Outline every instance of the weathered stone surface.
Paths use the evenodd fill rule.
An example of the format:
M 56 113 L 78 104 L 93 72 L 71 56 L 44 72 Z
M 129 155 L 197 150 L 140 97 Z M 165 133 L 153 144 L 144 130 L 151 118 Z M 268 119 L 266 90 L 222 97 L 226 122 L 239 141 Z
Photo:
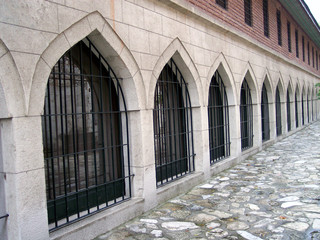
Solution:
M 227 224 L 227 229 L 234 230 L 244 230 L 249 228 L 249 225 L 245 224 L 247 223 L 241 222 L 234 222 Z
M 166 222 L 161 224 L 162 227 L 167 229 L 171 231 L 178 231 L 190 229 L 193 229 L 200 228 L 193 223 L 191 222 L 181 222 L 175 221 L 177 222 Z
M 293 223 L 288 223 L 283 225 L 284 227 L 289 228 L 293 230 L 300 231 L 304 231 L 308 229 L 309 227 L 310 226 L 306 223 L 300 222 L 291 222 Z
M 300 206 L 304 204 L 300 202 L 286 202 L 280 205 L 282 206 L 280 207 L 285 208 L 290 208 L 296 206 Z
M 244 238 L 250 240 L 262 240 L 262 239 L 251 234 L 245 231 L 238 231 L 236 232 Z
M 160 230 L 152 230 L 151 233 L 153 235 L 157 238 L 162 237 L 162 231 Z
M 215 216 L 203 213 L 199 213 L 199 214 L 194 215 L 187 218 L 190 221 L 198 223 L 207 223 L 217 219 L 217 217 L 215 217 Z
M 207 228 L 212 229 L 216 228 L 222 225 L 220 223 L 212 222 L 207 224 L 206 223 Z
M 320 219 L 315 219 L 313 222 L 313 226 L 312 224 L 313 229 L 315 229 L 320 230 Z

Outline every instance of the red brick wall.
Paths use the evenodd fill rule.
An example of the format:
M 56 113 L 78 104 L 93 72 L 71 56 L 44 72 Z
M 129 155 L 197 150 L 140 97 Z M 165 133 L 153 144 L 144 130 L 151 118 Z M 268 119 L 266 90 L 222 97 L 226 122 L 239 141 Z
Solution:
M 227 10 L 217 5 L 215 0 L 185 0 L 200 8 L 207 13 L 219 19 L 233 27 L 247 34 L 253 38 L 288 58 L 297 62 L 313 72 L 319 74 L 320 72 L 320 67 L 317 69 L 315 60 L 315 66 L 313 69 L 312 54 L 312 46 L 314 49 L 315 54 L 318 50 L 318 58 L 320 59 L 319 53 L 320 51 L 298 24 L 280 3 L 278 0 L 268 0 L 269 18 L 269 38 L 265 37 L 264 33 L 263 16 L 263 0 L 252 0 L 252 27 L 247 25 L 244 20 L 244 0 L 228 0 Z M 282 39 L 282 46 L 278 46 L 277 23 L 276 13 L 277 9 L 281 11 Z M 287 23 L 289 20 L 291 27 L 291 54 L 288 50 Z M 298 29 L 299 49 L 299 58 L 296 57 L 296 49 L 295 30 Z M 304 36 L 305 46 L 305 62 L 303 62 L 302 47 L 302 36 Z M 307 43 L 310 42 L 310 65 L 308 65 Z M 318 63 L 320 65 L 320 60 Z

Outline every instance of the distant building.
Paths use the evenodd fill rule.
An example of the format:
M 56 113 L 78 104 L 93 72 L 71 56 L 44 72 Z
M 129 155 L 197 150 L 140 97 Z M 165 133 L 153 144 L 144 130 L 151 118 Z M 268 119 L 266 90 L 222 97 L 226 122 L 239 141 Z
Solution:
M 183 192 L 254 153 L 291 134 L 316 120 L 320 116 L 315 84 L 320 82 L 320 29 L 303 0 L 169 0 L 165 1 L 147 0 L 52 0 L 22 1 L 2 1 L 0 12 L 0 133 L 1 138 L 0 179 L 0 239 L 91 239 Z

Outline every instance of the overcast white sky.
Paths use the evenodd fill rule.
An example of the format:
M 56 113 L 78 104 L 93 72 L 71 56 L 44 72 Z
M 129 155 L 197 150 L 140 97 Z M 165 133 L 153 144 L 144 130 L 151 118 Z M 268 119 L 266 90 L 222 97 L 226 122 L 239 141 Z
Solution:
M 304 0 L 307 4 L 310 10 L 317 21 L 319 24 L 320 22 L 320 1 L 318 0 Z

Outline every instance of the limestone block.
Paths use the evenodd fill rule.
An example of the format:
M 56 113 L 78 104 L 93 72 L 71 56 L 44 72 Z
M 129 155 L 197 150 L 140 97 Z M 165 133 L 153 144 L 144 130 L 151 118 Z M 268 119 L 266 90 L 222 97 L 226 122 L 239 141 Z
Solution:
M 11 218 L 8 222 L 8 239 L 48 239 L 48 225 L 46 204 L 45 185 L 44 170 L 41 169 L 15 174 L 7 174 L 7 202 L 11 203 L 6 205 Z
M 49 46 L 42 55 L 43 60 L 47 63 L 50 68 L 53 68 L 54 66 L 57 62 L 63 55 L 66 51 L 70 49 L 71 47 L 67 39 L 66 38 L 65 34 L 60 34 L 51 42 Z
M 33 73 L 34 75 L 34 70 L 39 59 L 39 55 L 28 54 L 19 52 L 12 52 L 12 56 L 15 62 L 21 78 L 21 82 L 25 93 L 26 93 L 26 98 L 27 96 L 26 102 L 28 102 L 28 97 L 30 94 L 31 87 L 32 83 Z
M 0 118 L 6 118 L 10 117 L 8 110 L 7 104 L 4 93 L 2 86 L 0 84 Z M 1 171 L 1 166 L 0 167 L 0 173 Z M 0 163 L 1 164 L 1 160 Z
M 202 87 L 203 86 L 207 86 L 206 83 L 208 73 L 209 69 L 208 67 L 203 65 L 197 64 L 196 67 L 197 65 L 197 69 L 199 74 L 201 78 Z M 203 91 L 209 92 L 207 91 L 210 90 L 204 87 Z
M 31 115 L 41 115 L 43 111 L 44 103 L 45 92 L 48 78 L 51 71 L 51 69 L 44 60 L 40 58 L 36 69 L 33 77 L 33 81 L 31 89 L 30 99 L 28 107 L 28 114 Z
M 205 35 L 207 35 L 203 32 L 195 28 L 189 28 L 190 36 L 190 43 L 194 45 L 199 47 L 203 47 L 205 42 Z
M 90 27 L 92 31 L 96 30 L 100 33 L 101 33 L 106 22 L 106 21 L 100 13 L 96 11 L 92 13 L 87 16 L 90 26 Z
M 130 26 L 129 29 L 130 46 L 130 50 L 135 51 L 146 53 L 149 53 L 150 51 L 148 39 L 148 32 L 144 30 Z
M 65 0 L 47 0 L 48 2 L 57 3 L 63 5 L 65 5 Z
M 40 31 L 22 27 L 0 23 L 0 32 L 7 33 L 2 35 L 2 39 L 5 44 L 9 50 L 16 51 L 27 52 L 25 53 L 41 54 L 45 50 L 50 42 L 55 38 L 56 34 L 48 32 Z
M 145 191 L 144 186 L 144 169 L 140 167 L 131 166 L 131 173 L 135 175 L 134 176 L 132 179 L 132 196 L 135 197 L 143 197 Z
M 0 81 L 2 86 L 3 94 L 2 98 L 5 100 L 7 111 L 5 114 L 7 116 L 16 116 L 25 114 L 25 97 L 22 85 L 20 79 L 19 75 L 12 57 L 9 52 L 0 58 L 0 66 L 2 66 L 0 69 Z M 7 80 L 10 79 L 10 81 Z
M 65 5 L 72 8 L 80 10 L 87 12 L 89 12 L 93 11 L 93 1 L 81 0 L 65 0 Z
M 137 5 L 141 6 L 146 9 L 148 9 L 154 11 L 155 11 L 155 4 L 153 0 L 134 0 L 134 1 Z
M 126 47 L 129 47 L 130 40 L 129 37 L 129 26 L 126 24 L 121 23 L 119 22 L 115 22 L 114 26 L 114 30 Z M 110 21 L 109 22 L 108 20 L 109 24 L 111 24 Z
M 175 20 L 176 18 L 176 10 L 173 8 L 169 6 L 167 5 L 169 4 L 163 4 L 159 3 L 161 4 L 155 4 L 155 12 L 159 13 L 159 14 Z
M 5 55 L 8 51 L 8 50 L 5 44 L 3 43 L 1 39 L 0 40 L 0 58 Z
M 5 6 L 0 8 L 0 21 L 7 23 L 39 30 L 39 31 L 58 32 L 57 9 L 57 5 L 47 1 L 39 0 L 27 1 L 13 0 L 2 2 Z M 14 36 L 19 36 L 18 34 Z
M 129 135 L 130 149 L 131 165 L 134 166 L 142 167 L 144 165 L 142 157 L 143 153 L 143 151 L 141 147 L 142 141 L 141 125 L 140 122 L 141 121 L 139 112 L 133 111 L 134 112 L 129 112 L 128 117 Z
M 171 43 L 173 39 L 172 38 L 161 35 L 159 36 L 160 40 L 160 54 L 162 54 L 170 44 Z
M 4 167 L 6 171 L 15 173 L 20 172 L 29 171 L 35 169 L 43 168 L 44 166 L 42 140 L 42 136 L 41 121 L 40 116 L 36 117 L 28 117 L 14 118 L 11 120 L 5 121 L 1 124 L 2 142 L 3 146 L 4 162 Z
M 158 56 L 156 56 L 148 54 L 141 54 L 141 69 L 144 70 L 148 70 L 152 71 L 153 70 L 155 65 L 158 60 Z
M 177 38 L 177 37 L 182 40 L 181 41 L 188 43 L 190 43 L 190 36 L 189 29 L 186 25 L 173 20 L 172 18 L 162 17 L 162 23 L 163 31 L 163 35 L 172 38 Z
M 87 36 L 92 32 L 88 19 L 89 18 L 83 18 L 71 27 L 64 31 L 64 33 L 68 41 L 71 46 L 75 45 L 75 44 Z
M 114 22 L 122 22 L 123 12 L 123 1 L 115 0 L 91 0 L 93 3 L 93 11 L 97 11 L 102 14 L 103 17 L 108 19 Z
M 158 34 L 154 34 L 150 32 L 149 33 L 149 40 L 150 52 L 151 54 L 159 56 L 161 54 L 160 47 L 160 38 L 161 38 Z M 169 38 L 168 41 L 169 43 Z
M 141 7 L 126 1 L 123 1 L 123 23 L 131 25 L 136 27 L 143 28 L 144 28 L 144 9 Z
M 205 61 L 205 50 L 203 48 L 195 47 L 194 48 L 194 54 L 195 58 L 194 59 L 195 63 L 200 65 L 204 65 Z M 207 77 L 207 75 L 203 76 L 206 77 Z
M 152 33 L 162 34 L 162 22 L 161 24 L 162 19 L 161 15 L 153 11 L 148 10 L 144 9 L 143 14 L 144 12 L 144 28 L 149 31 L 154 32 Z

